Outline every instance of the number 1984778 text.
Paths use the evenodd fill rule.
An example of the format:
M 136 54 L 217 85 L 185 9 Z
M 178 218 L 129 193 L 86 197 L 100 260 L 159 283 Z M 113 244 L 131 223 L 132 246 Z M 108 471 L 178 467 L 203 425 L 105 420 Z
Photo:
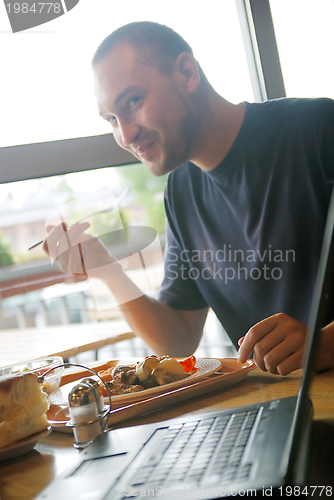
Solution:
M 33 13 L 43 13 L 41 12 L 49 13 L 53 12 L 57 14 L 61 12 L 61 3 L 55 3 L 51 2 L 47 3 L 34 3 L 29 6 L 29 4 L 25 2 L 21 3 L 17 2 L 12 5 L 7 3 L 6 6 L 8 13 L 20 13 L 24 14 Z

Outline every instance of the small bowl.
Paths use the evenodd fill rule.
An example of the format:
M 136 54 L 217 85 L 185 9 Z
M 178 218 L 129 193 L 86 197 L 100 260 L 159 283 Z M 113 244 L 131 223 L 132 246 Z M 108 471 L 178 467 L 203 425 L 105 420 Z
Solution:
M 59 365 L 63 364 L 63 358 L 60 356 L 51 356 L 49 357 L 41 358 L 30 361 L 22 362 L 0 368 L 0 376 L 27 372 L 34 373 L 38 376 L 42 375 L 47 371 Z M 55 391 L 59 387 L 64 367 L 62 366 L 50 372 L 45 378 L 42 384 L 44 391 L 49 394 Z

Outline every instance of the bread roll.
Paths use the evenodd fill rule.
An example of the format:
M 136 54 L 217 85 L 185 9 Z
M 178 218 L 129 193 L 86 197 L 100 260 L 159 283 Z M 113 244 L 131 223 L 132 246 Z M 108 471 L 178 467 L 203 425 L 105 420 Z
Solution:
M 48 425 L 46 412 L 49 408 L 49 404 L 48 399 L 37 379 L 36 374 L 30 373 L 25 373 L 0 377 L 0 449 L 8 446 L 16 442 L 40 432 L 46 429 Z

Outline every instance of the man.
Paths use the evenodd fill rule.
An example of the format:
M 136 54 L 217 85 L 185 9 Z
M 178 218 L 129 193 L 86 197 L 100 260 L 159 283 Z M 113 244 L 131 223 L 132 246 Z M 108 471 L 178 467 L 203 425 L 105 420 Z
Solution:
M 123 26 L 102 42 L 93 59 L 97 101 L 100 115 L 111 124 L 116 142 L 145 164 L 154 175 L 170 174 L 166 191 L 167 235 L 168 240 L 165 255 L 165 278 L 157 300 L 146 296 L 126 302 L 135 286 L 96 238 L 85 235 L 88 223 L 76 225 L 64 234 L 63 227 L 49 228 L 44 247 L 66 272 L 85 275 L 85 270 L 90 269 L 90 275 L 104 280 L 119 303 L 124 317 L 133 329 L 156 353 L 182 356 L 191 354 L 199 343 L 208 308 L 212 307 L 234 343 L 241 345 L 238 358 L 242 363 L 253 353 L 256 364 L 263 370 L 285 375 L 300 367 L 306 334 L 306 326 L 334 172 L 334 102 L 326 99 L 312 100 L 285 99 L 266 103 L 233 105 L 217 94 L 207 80 L 186 42 L 169 28 L 153 23 L 142 22 Z M 334 367 L 334 322 L 322 329 L 317 370 Z M 84 248 L 84 270 L 78 270 L 82 255 L 78 243 Z M 69 251 L 63 252 L 68 237 L 73 245 Z

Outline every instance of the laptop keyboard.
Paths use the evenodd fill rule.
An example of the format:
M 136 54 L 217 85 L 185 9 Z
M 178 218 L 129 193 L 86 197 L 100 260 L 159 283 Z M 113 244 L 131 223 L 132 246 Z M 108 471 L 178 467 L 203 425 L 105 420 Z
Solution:
M 213 484 L 219 482 L 220 486 L 235 480 L 244 480 L 248 478 L 252 465 L 251 461 L 243 460 L 244 452 L 253 427 L 258 421 L 257 416 L 261 410 L 256 411 L 240 412 L 235 414 L 182 424 L 169 427 L 161 440 L 148 458 L 135 473 L 128 485 L 135 490 L 158 487 L 171 488 L 182 485 L 193 486 L 200 486 L 202 482 Z M 119 498 L 131 498 L 131 495 L 127 494 Z

